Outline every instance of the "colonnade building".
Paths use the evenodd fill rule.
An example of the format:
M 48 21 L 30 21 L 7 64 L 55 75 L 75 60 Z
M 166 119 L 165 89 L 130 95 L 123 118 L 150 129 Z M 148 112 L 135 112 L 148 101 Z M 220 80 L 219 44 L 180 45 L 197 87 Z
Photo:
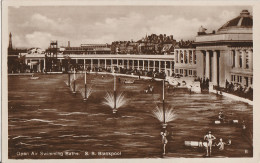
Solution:
M 194 44 L 196 48 L 197 64 L 197 75 L 202 78 L 208 78 L 210 82 L 214 85 L 218 85 L 221 87 L 225 87 L 225 83 L 229 82 L 241 84 L 243 86 L 253 86 L 253 33 L 252 29 L 253 25 L 253 18 L 247 10 L 243 10 L 238 17 L 231 20 L 226 23 L 215 32 L 208 34 L 205 33 L 202 28 L 199 31 Z
M 199 30 L 194 42 L 180 42 L 174 46 L 174 53 L 166 54 L 165 55 L 127 54 L 58 54 L 57 58 L 60 62 L 62 69 L 66 63 L 69 57 L 70 61 L 82 65 L 84 69 L 88 66 L 92 68 L 97 67 L 110 68 L 114 66 L 129 69 L 165 72 L 166 76 L 171 76 L 175 74 L 192 78 L 197 78 L 208 79 L 212 85 L 216 85 L 225 88 L 226 82 L 239 84 L 243 86 L 249 86 L 253 87 L 253 33 L 252 29 L 253 25 L 253 18 L 247 10 L 243 10 L 239 16 L 229 21 L 219 28 L 218 30 L 211 33 L 206 33 L 206 30 L 202 26 Z M 26 57 L 26 63 L 32 66 L 36 65 L 39 71 L 46 70 L 46 58 L 43 54 L 33 55 L 28 54 Z

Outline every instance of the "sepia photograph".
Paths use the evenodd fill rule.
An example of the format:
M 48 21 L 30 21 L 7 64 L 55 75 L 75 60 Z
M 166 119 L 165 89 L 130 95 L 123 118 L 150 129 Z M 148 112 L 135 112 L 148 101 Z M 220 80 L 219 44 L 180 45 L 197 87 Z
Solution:
M 6 127 L 3 131 L 4 147 L 2 151 L 6 153 L 7 161 L 31 160 L 90 159 L 142 159 L 205 158 L 209 159 L 224 158 L 252 158 L 260 153 L 254 153 L 254 127 L 258 127 L 254 122 L 253 100 L 257 100 L 253 95 L 254 89 L 253 46 L 254 34 L 253 29 L 255 12 L 253 4 L 243 5 L 225 5 L 218 3 L 220 5 L 179 5 L 123 4 L 65 5 L 61 3 L 53 5 L 16 5 L 7 3 L 5 7 L 6 27 L 1 34 L 6 36 L 2 43 L 2 70 L 6 79 L 2 87 L 7 91 L 3 100 L 6 104 L 2 115 L 7 121 Z

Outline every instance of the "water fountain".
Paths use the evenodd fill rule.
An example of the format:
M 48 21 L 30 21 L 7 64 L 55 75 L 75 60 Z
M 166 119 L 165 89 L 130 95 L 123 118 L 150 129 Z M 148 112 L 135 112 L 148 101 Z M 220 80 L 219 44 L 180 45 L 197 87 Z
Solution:
M 104 98 L 105 98 L 105 102 L 104 100 L 103 104 L 107 105 L 111 108 L 112 108 L 114 114 L 116 113 L 118 109 L 126 103 L 126 100 L 124 94 L 122 92 L 117 95 L 116 86 L 116 77 L 114 73 L 114 91 L 113 93 L 109 92 L 107 92 Z
M 162 100 L 162 109 L 157 106 L 156 106 L 155 110 L 152 111 L 154 117 L 158 119 L 162 124 L 162 127 L 165 129 L 167 125 L 167 123 L 173 121 L 175 118 L 175 114 L 172 108 L 169 108 L 165 109 L 165 82 L 163 79 Z
M 166 128 L 167 124 L 168 123 L 176 119 L 176 115 L 173 109 L 174 108 L 166 108 L 165 111 L 161 108 L 159 106 L 155 106 L 157 107 L 152 111 L 153 115 L 153 117 L 154 117 L 159 120 L 162 124 L 163 128 Z
M 173 108 L 166 108 L 165 110 L 165 103 L 164 99 L 165 93 L 165 81 L 163 80 L 162 101 L 162 107 L 161 109 L 158 105 L 152 112 L 154 117 L 159 120 L 162 124 L 163 132 L 161 132 L 163 148 L 163 155 L 167 154 L 166 153 L 166 146 L 168 141 L 166 137 L 167 137 L 168 133 L 169 134 L 166 129 L 167 125 L 167 123 L 171 122 L 171 121 L 175 120 L 176 116 L 175 112 L 174 112 Z
M 88 87 L 90 88 L 84 88 L 86 89 L 81 88 L 80 91 L 80 92 L 82 96 L 84 101 L 88 101 L 87 100 L 93 92 L 92 86 Z
M 107 105 L 111 108 L 113 109 L 113 113 L 116 113 L 118 109 L 124 105 L 124 103 L 125 105 L 127 101 L 126 100 L 123 92 L 119 93 L 116 97 L 115 94 L 111 92 L 107 92 L 105 98 L 104 96 L 105 100 L 103 103 L 103 104 Z

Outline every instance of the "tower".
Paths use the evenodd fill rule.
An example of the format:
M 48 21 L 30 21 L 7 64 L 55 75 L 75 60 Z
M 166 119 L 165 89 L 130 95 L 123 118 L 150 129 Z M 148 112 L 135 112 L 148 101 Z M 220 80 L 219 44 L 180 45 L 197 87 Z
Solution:
M 10 31 L 9 38 L 9 44 L 8 49 L 10 49 L 11 51 L 12 47 L 12 35 Z

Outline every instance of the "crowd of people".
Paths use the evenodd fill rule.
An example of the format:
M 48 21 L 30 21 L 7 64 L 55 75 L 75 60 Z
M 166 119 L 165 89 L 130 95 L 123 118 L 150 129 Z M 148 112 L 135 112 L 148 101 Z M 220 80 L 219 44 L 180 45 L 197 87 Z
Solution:
M 200 86 L 201 90 L 208 90 L 209 88 L 209 79 L 208 78 L 204 79 L 206 78 L 201 79 L 203 78 L 197 78 L 193 80 L 195 81 L 199 81 L 200 82 Z
M 228 93 L 230 93 L 236 95 L 240 97 L 243 97 L 248 99 L 253 100 L 253 88 L 249 86 L 244 86 L 244 88 L 241 84 L 237 83 L 233 84 L 232 82 L 228 82 L 226 79 L 226 85 L 224 91 Z

